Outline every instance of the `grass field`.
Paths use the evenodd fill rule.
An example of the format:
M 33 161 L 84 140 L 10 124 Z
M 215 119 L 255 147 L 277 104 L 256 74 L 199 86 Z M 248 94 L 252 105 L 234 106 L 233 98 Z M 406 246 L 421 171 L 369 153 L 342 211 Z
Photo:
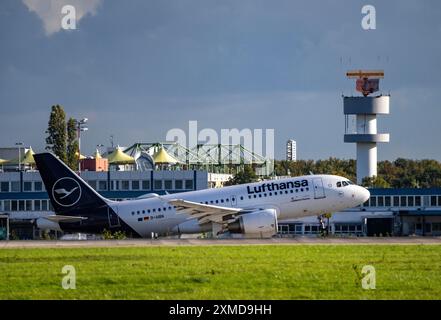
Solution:
M 441 299 L 441 246 L 437 245 L 274 245 L 258 246 L 191 246 L 169 247 L 115 248 L 10 249 L 0 250 L 0 299 Z M 364 265 L 373 265 L 376 270 L 376 290 L 363 290 L 361 284 L 361 270 Z M 63 275 L 61 270 L 64 265 L 74 265 L 77 277 L 75 290 L 64 290 L 61 285 Z

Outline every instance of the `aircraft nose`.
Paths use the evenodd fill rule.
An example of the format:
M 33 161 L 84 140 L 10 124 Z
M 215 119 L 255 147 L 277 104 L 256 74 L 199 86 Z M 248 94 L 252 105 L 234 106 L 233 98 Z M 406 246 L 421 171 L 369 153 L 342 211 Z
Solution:
M 367 201 L 370 197 L 370 193 L 368 189 L 364 188 L 365 187 L 358 186 L 359 189 L 357 193 L 361 203 L 363 203 Z
M 352 197 L 352 203 L 355 207 L 356 206 L 360 205 L 367 201 L 370 197 L 370 193 L 369 190 L 361 186 L 355 185 L 354 185 L 352 189 L 351 195 Z

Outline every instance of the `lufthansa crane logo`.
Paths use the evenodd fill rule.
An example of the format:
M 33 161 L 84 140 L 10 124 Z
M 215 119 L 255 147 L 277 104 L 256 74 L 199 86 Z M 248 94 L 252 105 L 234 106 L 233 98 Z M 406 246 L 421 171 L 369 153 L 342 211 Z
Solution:
M 65 207 L 69 207 L 74 205 L 80 200 L 82 192 L 81 188 L 79 184 L 75 179 L 69 177 L 65 177 L 60 179 L 55 182 L 52 188 L 52 195 L 55 202 L 61 206 Z

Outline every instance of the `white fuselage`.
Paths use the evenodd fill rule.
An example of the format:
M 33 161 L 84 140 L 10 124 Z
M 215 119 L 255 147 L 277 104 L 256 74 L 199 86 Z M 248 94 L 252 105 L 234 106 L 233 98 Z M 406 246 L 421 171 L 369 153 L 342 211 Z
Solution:
M 273 180 L 221 188 L 171 194 L 158 197 L 130 200 L 110 203 L 110 205 L 120 218 L 143 237 L 150 237 L 152 233 L 164 234 L 197 233 L 211 230 L 212 224 L 199 224 L 198 220 L 187 214 L 178 211 L 171 205 L 165 200 L 178 199 L 215 206 L 241 209 L 244 213 L 256 211 L 263 209 L 276 209 L 277 219 L 282 220 L 310 216 L 339 211 L 360 205 L 369 198 L 369 191 L 362 187 L 348 183 L 343 186 L 342 181 L 349 181 L 345 178 L 331 175 L 310 175 L 278 180 Z

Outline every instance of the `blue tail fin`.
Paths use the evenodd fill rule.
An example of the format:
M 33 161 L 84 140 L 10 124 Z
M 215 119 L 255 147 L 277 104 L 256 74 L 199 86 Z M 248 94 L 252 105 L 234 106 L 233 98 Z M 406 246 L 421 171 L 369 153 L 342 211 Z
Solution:
M 88 210 L 96 210 L 107 206 L 110 201 L 100 195 L 66 165 L 51 153 L 43 153 L 39 154 L 35 154 L 34 157 L 36 164 L 41 176 L 54 209 L 57 214 L 70 215 L 79 215 Z

